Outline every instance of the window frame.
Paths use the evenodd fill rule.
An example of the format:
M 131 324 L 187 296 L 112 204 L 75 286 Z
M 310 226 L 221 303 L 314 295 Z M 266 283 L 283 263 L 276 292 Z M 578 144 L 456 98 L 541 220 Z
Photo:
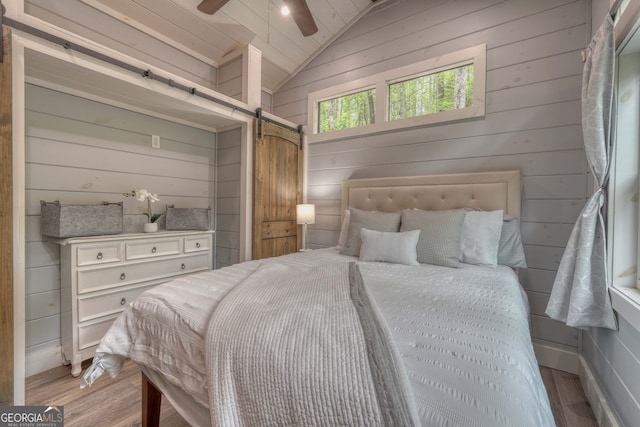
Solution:
M 640 188 L 640 121 L 640 65 L 640 53 L 632 45 L 629 52 L 625 50 L 629 39 L 640 37 L 640 30 L 633 29 L 626 42 L 617 48 L 614 86 L 617 93 L 622 95 L 616 98 L 616 116 L 613 122 L 615 139 L 611 152 L 611 164 L 608 188 L 607 245 L 607 258 L 611 300 L 613 309 L 627 321 L 631 326 L 640 332 L 640 272 L 637 267 L 640 261 L 640 211 L 637 201 L 637 195 Z
M 485 116 L 486 80 L 486 43 L 475 46 L 369 76 L 364 77 L 328 88 L 309 93 L 308 98 L 308 124 L 307 135 L 309 143 L 353 137 L 366 134 L 385 132 L 419 126 L 431 125 Z M 474 64 L 473 102 L 471 107 L 389 121 L 389 85 L 396 82 L 434 73 L 469 64 Z M 354 128 L 318 133 L 319 120 L 319 102 L 368 89 L 376 87 L 376 123 Z
M 389 118 L 391 111 L 390 93 L 390 89 L 393 84 L 401 83 L 407 81 L 433 75 L 468 65 L 475 65 L 473 59 L 468 59 L 468 60 L 453 64 L 449 64 L 412 75 L 404 76 L 387 81 L 387 96 L 388 98 L 386 108 L 386 119 L 389 121 L 395 121 L 404 120 L 407 118 L 401 119 L 395 119 L 393 120 Z M 421 117 L 431 115 L 439 115 L 453 110 L 449 110 L 441 112 L 426 114 L 418 116 L 414 116 L 413 118 Z M 462 110 L 473 107 L 467 107 L 457 110 Z M 475 77 L 475 69 L 474 71 L 474 79 Z M 475 90 L 475 83 L 474 85 L 474 92 Z M 446 119 L 441 121 L 447 121 Z

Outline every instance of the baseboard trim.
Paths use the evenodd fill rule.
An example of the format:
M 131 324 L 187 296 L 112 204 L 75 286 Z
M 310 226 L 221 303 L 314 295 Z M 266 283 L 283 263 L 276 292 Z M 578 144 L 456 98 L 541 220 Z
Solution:
M 554 347 L 550 345 L 534 342 L 534 351 L 539 365 L 558 370 L 568 372 L 574 374 L 578 374 L 579 369 L 578 356 L 576 352 L 570 351 L 560 348 Z
M 27 350 L 25 357 L 26 366 L 25 369 L 25 375 L 28 377 L 63 365 L 62 358 L 62 349 L 60 345 L 43 346 L 33 350 Z
M 611 408 L 605 394 L 603 392 L 586 360 L 581 356 L 579 356 L 579 370 L 578 374 L 586 396 L 590 404 L 597 422 L 600 427 L 620 427 L 622 424 L 618 421 L 617 417 Z

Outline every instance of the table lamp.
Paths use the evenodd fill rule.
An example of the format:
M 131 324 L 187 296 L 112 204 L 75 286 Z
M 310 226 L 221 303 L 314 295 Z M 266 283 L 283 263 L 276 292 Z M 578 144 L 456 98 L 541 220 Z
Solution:
M 306 247 L 307 235 L 307 224 L 315 224 L 315 204 L 298 204 L 296 207 L 297 224 L 303 225 L 303 246 L 301 251 L 307 251 Z

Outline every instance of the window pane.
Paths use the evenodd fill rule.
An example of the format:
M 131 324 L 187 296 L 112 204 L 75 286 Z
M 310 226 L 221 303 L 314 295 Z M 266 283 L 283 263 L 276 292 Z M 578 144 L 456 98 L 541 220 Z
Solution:
M 473 101 L 473 64 L 468 65 L 428 75 L 395 83 L 389 85 L 389 119 L 394 120 L 419 116 L 469 107 Z
M 319 102 L 318 107 L 319 114 L 318 127 L 319 133 L 345 129 L 359 127 L 375 123 L 375 99 L 376 95 L 375 88 Z

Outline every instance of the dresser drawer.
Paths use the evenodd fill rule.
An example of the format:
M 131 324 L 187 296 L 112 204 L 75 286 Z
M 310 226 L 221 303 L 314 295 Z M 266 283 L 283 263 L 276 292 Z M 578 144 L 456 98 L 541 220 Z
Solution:
M 99 321 L 90 323 L 91 324 L 78 325 L 78 349 L 80 350 L 97 345 L 108 330 L 114 321 L 119 316 L 115 315 L 104 319 L 100 319 Z
M 101 264 L 120 261 L 122 257 L 121 252 L 121 245 L 117 242 L 112 244 L 104 244 L 93 246 L 83 246 L 77 248 L 77 258 L 76 260 L 77 266 L 83 266 Z
M 142 286 L 114 292 L 98 295 L 90 295 L 78 298 L 78 321 L 83 322 L 95 318 L 107 315 L 119 313 L 136 297 L 146 290 L 158 285 L 156 284 L 146 286 Z
M 181 238 L 174 238 L 172 239 L 159 240 L 148 242 L 130 242 L 125 244 L 126 260 L 132 260 L 179 254 L 182 253 Z
M 203 251 L 209 251 L 211 244 L 210 245 L 211 240 L 209 236 L 194 236 L 192 237 L 185 237 L 184 242 L 184 252 L 187 253 Z
M 166 260 L 158 260 L 134 264 L 109 267 L 97 269 L 78 271 L 77 278 L 78 294 L 118 286 L 122 286 L 140 282 L 153 280 L 165 277 L 184 274 L 209 268 L 209 253 L 196 255 Z

